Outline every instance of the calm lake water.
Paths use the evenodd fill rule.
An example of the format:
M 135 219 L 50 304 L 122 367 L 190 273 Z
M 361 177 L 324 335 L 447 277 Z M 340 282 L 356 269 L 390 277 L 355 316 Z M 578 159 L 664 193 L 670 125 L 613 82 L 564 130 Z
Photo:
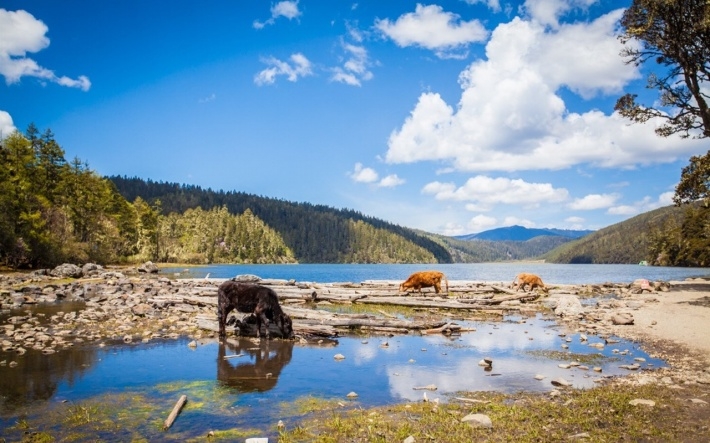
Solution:
M 551 380 L 562 376 L 577 388 L 589 388 L 601 377 L 628 373 L 619 366 L 641 361 L 641 371 L 662 367 L 665 362 L 651 358 L 635 343 L 622 340 L 601 350 L 588 345 L 602 341 L 593 335 L 584 343 L 578 333 L 566 335 L 554 319 L 539 315 L 531 318 L 508 316 L 501 320 L 472 321 L 452 316 L 451 320 L 476 330 L 456 336 L 381 335 L 340 337 L 335 344 L 305 345 L 292 342 L 237 339 L 223 345 L 212 339 L 202 340 L 195 349 L 186 345 L 191 339 L 130 344 L 108 342 L 105 347 L 76 347 L 47 356 L 31 350 L 23 355 L 0 351 L 0 398 L 0 436 L 18 442 L 26 430 L 16 424 L 26 421 L 37 428 L 67 437 L 66 420 L 79 411 L 101 415 L 87 405 L 112 405 L 106 419 L 130 430 L 128 434 L 80 428 L 88 440 L 97 436 L 106 440 L 182 441 L 206 436 L 209 431 L 249 430 L 250 435 L 277 438 L 276 422 L 282 420 L 292 428 L 305 413 L 296 406 L 312 398 L 333 402 L 331 408 L 364 407 L 419 400 L 424 396 L 446 400 L 459 391 L 491 390 L 512 393 L 521 390 L 543 392 L 553 390 Z M 674 280 L 707 275 L 709 270 L 612 265 L 555 265 L 535 263 L 508 264 L 436 265 L 452 280 L 510 281 L 520 271 L 537 272 L 549 283 L 573 283 L 626 282 L 638 278 Z M 164 273 L 181 272 L 182 277 L 231 277 L 241 274 L 254 274 L 264 278 L 325 282 L 404 279 L 409 273 L 433 266 L 405 265 L 261 265 L 257 266 L 211 266 L 160 271 Z M 181 394 L 188 395 L 188 403 L 168 433 L 160 430 L 163 422 Z M 579 360 L 590 369 L 561 369 L 558 364 Z M 33 311 L 50 313 L 67 307 L 60 305 L 32 307 Z M 477 364 L 484 356 L 494 359 L 491 371 Z M 354 391 L 359 397 L 349 401 L 345 395 Z M 428 385 L 436 385 L 436 391 L 418 390 Z M 591 371 L 594 366 L 602 367 L 602 373 Z M 343 354 L 345 360 L 335 360 L 335 354 Z M 546 377 L 540 381 L 534 378 L 537 373 Z
M 710 268 L 686 268 L 627 265 L 551 264 L 536 262 L 512 262 L 508 263 L 448 264 L 310 264 L 286 265 L 214 265 L 190 267 L 167 268 L 160 271 L 165 274 L 180 273 L 180 278 L 202 278 L 208 275 L 212 278 L 230 278 L 243 274 L 252 274 L 267 279 L 280 279 L 323 283 L 334 282 L 361 282 L 367 280 L 404 280 L 415 271 L 434 269 L 444 272 L 449 280 L 493 281 L 510 283 L 519 272 L 528 272 L 540 275 L 545 283 L 555 284 L 589 284 L 609 282 L 620 283 L 629 283 L 638 278 L 644 278 L 650 280 L 682 280 L 689 277 L 710 277 Z

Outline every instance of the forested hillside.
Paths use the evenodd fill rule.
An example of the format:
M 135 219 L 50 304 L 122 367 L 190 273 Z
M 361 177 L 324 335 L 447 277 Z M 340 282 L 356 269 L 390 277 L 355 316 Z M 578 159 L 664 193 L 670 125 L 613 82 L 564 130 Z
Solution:
M 0 267 L 23 268 L 51 267 L 66 262 L 81 264 L 91 262 L 102 264 L 133 263 L 149 260 L 176 263 L 285 263 L 306 262 L 339 263 L 430 263 L 451 261 L 450 255 L 443 246 L 410 230 L 350 211 L 340 210 L 307 204 L 297 204 L 243 194 L 205 191 L 197 187 L 115 179 L 127 189 L 124 198 L 112 180 L 97 175 L 79 158 L 67 163 L 63 150 L 50 130 L 41 133 L 31 124 L 25 134 L 15 131 L 0 142 Z
M 521 226 L 516 225 L 512 226 L 497 228 L 478 233 L 458 236 L 454 237 L 463 240 L 484 240 L 503 241 L 507 240 L 514 241 L 526 241 L 537 237 L 556 236 L 565 237 L 569 239 L 574 239 L 582 237 L 589 234 L 594 231 L 588 230 L 567 230 L 551 228 L 528 228 Z
M 671 263 L 666 249 L 676 247 L 681 248 L 683 241 L 678 237 L 668 237 L 671 233 L 679 231 L 684 224 L 686 211 L 690 209 L 673 206 L 669 206 L 647 212 L 595 232 L 585 237 L 565 244 L 542 256 L 546 261 L 557 263 L 634 264 L 644 260 L 650 264 L 665 265 L 681 263 Z
M 455 263 L 471 263 L 496 262 L 510 260 L 522 260 L 535 259 L 564 243 L 571 241 L 570 237 L 554 236 L 538 236 L 525 241 L 466 240 L 432 234 L 428 234 L 449 249 Z
M 451 253 L 440 244 L 409 229 L 367 216 L 355 211 L 305 203 L 296 203 L 239 192 L 205 189 L 198 186 L 159 182 L 134 178 L 114 176 L 108 177 L 129 202 L 139 197 L 153 205 L 159 202 L 162 214 L 181 213 L 189 209 L 224 207 L 232 214 L 241 214 L 248 210 L 280 235 L 297 260 L 302 263 L 406 263 L 427 262 L 452 263 Z

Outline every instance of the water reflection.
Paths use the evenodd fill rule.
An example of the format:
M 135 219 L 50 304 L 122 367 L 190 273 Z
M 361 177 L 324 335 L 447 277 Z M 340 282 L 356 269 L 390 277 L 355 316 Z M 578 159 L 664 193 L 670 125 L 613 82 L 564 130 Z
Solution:
M 262 340 L 256 342 L 246 338 L 230 338 L 225 343 L 220 341 L 217 360 L 217 379 L 223 385 L 235 388 L 241 392 L 264 392 L 273 389 L 276 385 L 281 371 L 291 360 L 294 345 L 294 341 L 276 340 Z
M 97 351 L 87 348 L 76 349 L 72 348 L 48 355 L 32 350 L 21 356 L 12 351 L 0 353 L 0 361 L 6 361 L 4 365 L 0 366 L 0 414 L 5 415 L 38 401 L 45 401 L 51 399 L 56 393 L 59 385 L 65 383 L 70 386 L 94 365 L 97 361 Z

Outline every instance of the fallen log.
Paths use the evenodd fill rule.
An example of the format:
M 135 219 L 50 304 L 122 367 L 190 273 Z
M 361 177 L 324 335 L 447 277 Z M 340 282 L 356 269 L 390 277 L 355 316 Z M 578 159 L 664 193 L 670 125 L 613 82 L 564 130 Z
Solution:
M 488 298 L 468 299 L 458 300 L 462 303 L 469 304 L 494 305 L 498 305 L 504 302 L 509 301 L 513 301 L 517 300 L 523 302 L 528 302 L 533 301 L 540 297 L 540 293 L 523 293 L 525 294 L 520 294 L 497 298 Z
M 180 411 L 185 404 L 187 400 L 187 395 L 182 395 L 177 402 L 171 412 L 169 416 L 165 421 L 163 426 L 163 430 L 169 429 L 172 425 Z
M 386 304 L 409 307 L 432 308 L 448 309 L 471 310 L 483 310 L 492 309 L 499 310 L 500 307 L 487 306 L 482 303 L 475 303 L 471 301 L 479 299 L 453 299 L 449 300 L 439 299 L 427 299 L 408 297 L 382 297 L 378 298 L 367 298 L 358 300 L 358 303 L 371 304 Z M 514 306 L 505 306 L 509 310 L 519 310 Z

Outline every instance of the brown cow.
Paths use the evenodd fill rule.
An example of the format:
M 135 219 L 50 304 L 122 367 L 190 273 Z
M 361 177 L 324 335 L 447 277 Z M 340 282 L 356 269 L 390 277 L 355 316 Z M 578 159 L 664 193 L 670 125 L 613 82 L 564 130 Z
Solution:
M 517 292 L 521 287 L 524 292 L 528 292 L 525 287 L 527 285 L 530 292 L 537 287 L 540 287 L 544 292 L 548 292 L 547 288 L 539 276 L 534 274 L 526 273 L 521 273 L 516 276 L 511 285 L 513 289 Z
M 410 289 L 417 290 L 422 293 L 421 289 L 427 287 L 434 287 L 434 289 L 437 294 L 441 292 L 441 282 L 443 278 L 446 285 L 446 293 L 448 293 L 448 281 L 443 273 L 438 271 L 419 271 L 421 272 L 416 272 L 409 276 L 407 280 L 400 285 L 399 290 L 400 292 L 404 292 Z

